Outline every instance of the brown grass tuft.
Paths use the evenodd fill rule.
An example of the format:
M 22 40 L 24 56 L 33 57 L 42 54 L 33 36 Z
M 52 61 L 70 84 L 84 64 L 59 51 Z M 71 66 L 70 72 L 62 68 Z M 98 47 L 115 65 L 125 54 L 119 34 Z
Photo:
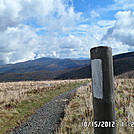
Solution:
M 77 93 L 75 96 L 66 108 L 65 111 L 65 116 L 61 123 L 61 125 L 58 131 L 57 130 L 57 134 L 93 134 L 93 128 L 91 125 L 87 127 L 82 126 L 82 125 L 85 120 L 85 124 L 86 126 L 88 122 L 92 122 L 93 120 L 93 116 L 92 97 L 91 84 L 91 80 L 90 80 L 87 86 L 83 86 L 80 88 L 79 88 Z M 133 130 L 134 124 L 134 79 L 116 79 L 115 82 L 115 94 L 116 114 L 116 120 L 118 124 L 117 127 L 117 133 L 120 134 L 134 134 L 134 128 Z M 130 123 L 128 122 L 133 122 L 133 125 L 132 123 L 128 124 L 133 126 L 121 126 L 123 122 L 124 123 Z

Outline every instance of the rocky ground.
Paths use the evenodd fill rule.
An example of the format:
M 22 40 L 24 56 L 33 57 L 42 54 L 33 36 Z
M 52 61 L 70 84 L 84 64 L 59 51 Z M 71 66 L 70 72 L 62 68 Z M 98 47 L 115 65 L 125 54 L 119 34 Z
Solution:
M 66 105 L 74 94 L 75 94 L 78 88 L 75 88 L 63 93 L 50 101 L 50 102 L 46 104 L 41 108 L 36 111 L 35 114 L 34 114 L 25 122 L 18 128 L 15 129 L 14 132 L 9 133 L 12 134 L 54 134 L 59 126 L 62 118 L 64 117 L 64 109 Z

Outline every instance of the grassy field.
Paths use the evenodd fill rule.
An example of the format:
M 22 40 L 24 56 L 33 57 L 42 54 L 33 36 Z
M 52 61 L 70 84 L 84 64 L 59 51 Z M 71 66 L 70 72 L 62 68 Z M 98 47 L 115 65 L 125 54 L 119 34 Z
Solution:
M 0 83 L 0 134 L 8 133 L 8 132 L 12 131 L 13 128 L 18 126 L 32 114 L 36 111 L 35 110 L 41 107 L 55 97 L 62 93 L 66 91 L 77 87 L 82 84 L 87 83 L 87 80 L 82 79 L 80 80 L 74 80 L 48 81 L 38 81 L 14 82 Z
M 90 79 L 87 86 L 83 86 L 79 88 L 77 93 L 70 102 L 68 106 L 66 107 L 65 112 L 65 116 L 63 120 L 62 121 L 60 128 L 57 132 L 57 134 L 93 134 L 94 132 L 94 131 L 93 127 L 84 127 L 82 124 L 82 122 L 92 122 L 93 120 L 93 115 L 92 98 L 91 81 Z M 126 122 L 134 122 L 134 79 L 116 79 L 115 82 L 115 94 L 116 114 L 116 119 L 117 123 Z M 134 123 L 133 125 L 132 123 L 133 127 L 127 126 L 129 127 L 124 127 L 117 125 L 117 134 L 134 134 Z

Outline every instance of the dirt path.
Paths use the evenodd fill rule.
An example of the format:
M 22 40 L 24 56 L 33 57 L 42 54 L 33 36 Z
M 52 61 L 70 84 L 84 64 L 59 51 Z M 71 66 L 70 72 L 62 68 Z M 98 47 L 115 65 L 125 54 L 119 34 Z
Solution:
M 14 130 L 15 131 L 9 134 L 54 134 L 57 128 L 58 128 L 62 118 L 64 117 L 64 110 L 65 106 L 69 101 L 71 98 L 76 92 L 78 88 L 75 88 L 63 93 L 50 101 L 41 108 L 36 111 L 27 121 L 23 123 L 21 127 Z

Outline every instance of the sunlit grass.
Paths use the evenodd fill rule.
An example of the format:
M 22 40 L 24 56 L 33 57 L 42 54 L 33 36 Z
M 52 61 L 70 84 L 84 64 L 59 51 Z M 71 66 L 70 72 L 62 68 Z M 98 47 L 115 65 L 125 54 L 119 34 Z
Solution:
M 71 80 L 65 81 L 52 81 L 28 82 L 22 82 L 0 83 L 0 88 L 1 92 L 0 97 L 1 95 L 0 114 L 0 134 L 7 133 L 7 132 L 12 130 L 14 127 L 18 126 L 39 108 L 43 106 L 44 104 L 48 102 L 55 97 L 64 92 L 77 87 L 82 84 L 83 84 L 88 81 L 86 80 Z M 2 94 L 4 92 L 8 93 L 7 94 L 3 94 L 5 95 L 3 98 Z M 2 88 L 3 86 L 4 84 L 4 88 Z
M 86 121 L 87 122 L 92 122 L 93 120 L 93 115 L 92 98 L 91 81 L 90 79 L 87 86 L 82 86 L 82 87 L 78 89 L 78 91 L 72 100 L 66 108 L 65 111 L 65 116 L 63 120 L 62 121 L 60 129 L 57 132 L 57 134 L 93 134 L 94 132 L 94 131 L 93 127 L 86 127 L 82 126 L 82 122 Z M 115 82 L 115 94 L 116 114 L 116 119 L 117 123 L 128 122 L 134 122 L 134 79 L 116 79 Z M 118 125 L 117 126 L 117 133 L 120 134 L 134 134 L 134 127 L 122 127 Z

